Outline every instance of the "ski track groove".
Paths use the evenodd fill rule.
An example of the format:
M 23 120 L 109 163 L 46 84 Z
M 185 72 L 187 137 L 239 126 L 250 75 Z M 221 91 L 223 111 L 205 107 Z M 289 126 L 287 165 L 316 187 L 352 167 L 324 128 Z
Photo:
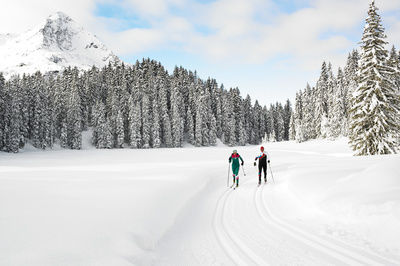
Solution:
M 307 245 L 338 260 L 350 265 L 391 265 L 391 260 L 380 257 L 373 254 L 366 254 L 358 250 L 356 251 L 350 251 L 348 247 L 342 247 L 331 241 L 326 240 L 313 234 L 307 232 L 299 228 L 280 219 L 273 214 L 264 199 L 264 185 L 262 188 L 255 191 L 255 202 L 257 210 L 259 214 L 265 222 L 271 223 L 283 231 Z M 371 258 L 371 255 L 376 257 L 378 258 Z M 259 202 L 261 202 L 261 207 L 259 206 Z M 270 219 L 269 219 L 265 216 L 268 215 Z M 259 200 L 256 200 L 257 196 Z
M 232 192 L 232 189 L 227 189 L 220 197 L 217 202 L 217 206 L 214 215 L 214 232 L 217 237 L 218 241 L 220 245 L 231 260 L 234 264 L 239 265 L 269 265 L 269 264 L 253 252 L 247 245 L 243 243 L 237 235 L 232 232 L 228 232 L 225 219 L 225 211 L 229 197 Z

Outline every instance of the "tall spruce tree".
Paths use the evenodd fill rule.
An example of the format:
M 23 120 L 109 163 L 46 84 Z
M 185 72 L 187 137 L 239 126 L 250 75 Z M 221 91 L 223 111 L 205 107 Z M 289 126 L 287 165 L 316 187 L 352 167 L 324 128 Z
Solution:
M 381 17 L 377 12 L 378 8 L 375 5 L 375 0 L 370 5 L 362 40 L 359 76 L 359 85 L 353 96 L 353 104 L 351 109 L 350 132 L 349 137 L 351 145 L 356 155 L 366 155 L 396 153 L 396 145 L 394 135 L 399 129 L 396 119 L 400 108 L 395 83 L 392 78 L 394 70 L 388 63 L 388 52 L 385 48 L 386 43 L 385 38 L 384 28 L 381 23 Z

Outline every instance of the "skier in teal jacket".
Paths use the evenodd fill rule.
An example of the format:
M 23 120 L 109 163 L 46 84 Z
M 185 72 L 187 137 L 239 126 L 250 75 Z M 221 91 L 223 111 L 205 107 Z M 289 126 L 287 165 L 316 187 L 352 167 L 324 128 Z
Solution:
M 241 164 L 243 167 L 244 162 L 242 158 L 237 152 L 237 150 L 233 150 L 233 152 L 232 154 L 229 158 L 229 163 L 233 162 L 232 163 L 233 180 L 233 184 L 235 184 L 236 181 L 236 187 L 240 186 L 239 185 L 239 167 L 240 169 L 239 159 L 241 160 Z

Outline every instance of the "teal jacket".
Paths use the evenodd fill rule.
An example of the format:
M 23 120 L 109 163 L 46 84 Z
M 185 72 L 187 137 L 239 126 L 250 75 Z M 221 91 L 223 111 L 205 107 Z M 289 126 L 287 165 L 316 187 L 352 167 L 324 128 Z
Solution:
M 239 158 L 243 164 L 244 162 L 241 156 L 237 153 L 236 154 L 232 154 L 229 158 L 229 162 L 232 162 L 232 168 L 239 168 Z

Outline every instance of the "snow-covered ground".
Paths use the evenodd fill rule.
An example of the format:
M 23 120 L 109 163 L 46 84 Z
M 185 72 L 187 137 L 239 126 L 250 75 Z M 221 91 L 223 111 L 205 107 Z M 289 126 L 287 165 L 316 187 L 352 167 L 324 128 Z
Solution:
M 207 148 L 160 149 L 148 150 L 92 150 L 73 151 L 67 150 L 41 151 L 27 150 L 19 154 L 0 153 L 0 265 L 252 265 L 400 265 L 400 156 L 352 157 L 344 138 L 334 142 L 318 140 L 300 144 L 289 142 L 267 144 L 266 148 L 270 156 L 275 183 L 268 172 L 269 183 L 258 188 L 256 168 L 252 164 L 258 152 L 257 146 L 238 147 L 238 151 L 245 160 L 246 177 L 241 170 L 240 187 L 236 190 L 227 189 L 228 158 L 232 148 L 222 146 Z

